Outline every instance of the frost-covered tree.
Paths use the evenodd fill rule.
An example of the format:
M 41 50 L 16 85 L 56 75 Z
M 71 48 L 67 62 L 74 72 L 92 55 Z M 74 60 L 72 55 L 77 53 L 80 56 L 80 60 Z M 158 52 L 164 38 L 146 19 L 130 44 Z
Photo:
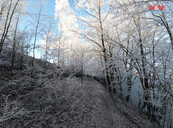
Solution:
M 25 11 L 26 4 L 23 2 L 19 0 L 2 0 L 0 3 L 0 11 L 1 9 L 0 14 L 1 25 L 0 28 L 1 28 L 0 33 L 1 38 L 0 39 L 0 52 L 1 52 L 5 41 L 9 32 L 10 27 L 14 20 L 15 22 L 15 19 L 13 18 L 17 11 L 22 10 L 20 11 Z M 19 6 L 21 6 L 23 7 L 19 9 Z

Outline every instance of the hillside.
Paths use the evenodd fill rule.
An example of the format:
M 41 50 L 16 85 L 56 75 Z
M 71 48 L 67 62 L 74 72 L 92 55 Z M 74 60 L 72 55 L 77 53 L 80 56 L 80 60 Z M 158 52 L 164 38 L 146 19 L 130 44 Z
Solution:
M 50 69 L 46 70 L 40 67 L 28 68 L 22 69 L 24 70 L 11 69 L 9 65 L 4 63 L 0 65 L 0 127 L 3 128 L 70 128 L 147 128 L 149 127 L 154 128 L 157 126 L 152 123 L 141 113 L 134 108 L 120 100 L 118 97 L 112 96 L 107 92 L 103 85 L 91 79 L 85 78 L 82 84 L 79 78 L 73 77 L 69 77 L 63 78 L 58 75 L 60 71 L 59 69 L 55 69 L 55 66 Z

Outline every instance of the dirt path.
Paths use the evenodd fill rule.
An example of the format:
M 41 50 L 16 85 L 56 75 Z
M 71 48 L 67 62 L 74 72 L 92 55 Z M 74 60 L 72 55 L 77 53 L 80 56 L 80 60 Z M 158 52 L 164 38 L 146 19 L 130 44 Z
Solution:
M 117 97 L 112 97 L 105 89 L 101 84 L 95 81 L 92 81 L 88 80 L 90 81 L 85 81 L 84 84 L 86 87 L 88 91 L 88 97 L 89 95 L 91 100 L 92 98 L 94 104 L 92 104 L 96 106 L 99 107 L 95 110 L 103 113 L 98 114 L 103 117 L 102 118 L 106 124 L 104 127 L 105 128 L 150 128 L 148 127 L 153 128 L 157 127 L 147 120 L 145 116 L 140 114 L 140 113 L 129 106 L 127 106 L 120 101 Z M 133 109 L 133 110 L 130 111 L 130 109 Z M 98 117 L 94 117 L 96 118 Z M 94 119 L 96 120 L 98 119 Z

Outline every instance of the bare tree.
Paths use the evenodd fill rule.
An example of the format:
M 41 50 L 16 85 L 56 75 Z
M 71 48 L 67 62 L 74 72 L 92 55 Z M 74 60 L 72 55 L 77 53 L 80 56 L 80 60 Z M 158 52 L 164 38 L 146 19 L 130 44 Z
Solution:
M 13 67 L 14 65 L 15 56 L 17 48 L 16 50 L 16 48 L 17 38 L 16 40 L 17 36 L 17 31 L 19 22 L 20 14 L 19 12 L 17 19 L 17 21 L 15 27 L 13 41 L 12 54 L 11 66 Z
M 0 53 L 1 53 L 3 46 L 4 43 L 8 33 L 9 29 L 10 26 L 13 18 L 13 16 L 15 12 L 17 6 L 20 0 L 18 0 L 14 3 L 14 7 L 13 5 L 13 1 L 11 0 L 9 5 L 8 8 L 7 14 L 4 27 L 3 30 L 3 31 L 0 42 Z
M 35 29 L 34 40 L 33 53 L 32 64 L 32 68 L 34 66 L 35 54 L 36 45 L 38 33 L 39 23 L 40 25 L 40 20 L 42 9 L 42 3 L 41 3 L 38 16 Z

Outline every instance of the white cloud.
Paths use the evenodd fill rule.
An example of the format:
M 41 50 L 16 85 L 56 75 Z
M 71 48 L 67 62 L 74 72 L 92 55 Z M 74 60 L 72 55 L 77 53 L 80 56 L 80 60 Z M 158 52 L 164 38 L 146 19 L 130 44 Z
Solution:
M 80 43 L 80 39 L 79 35 L 76 32 L 78 32 L 79 30 L 77 22 L 77 18 L 75 13 L 73 9 L 71 8 L 69 3 L 68 0 L 56 0 L 55 11 L 55 18 L 58 18 L 60 23 L 58 24 L 62 26 L 60 28 L 59 26 L 59 31 L 64 34 L 62 34 L 62 35 L 65 40 L 63 40 L 63 44 L 65 42 L 69 46 L 74 46 L 72 47 L 77 46 L 75 47 L 79 46 L 76 44 Z M 75 32 L 73 31 L 77 31 Z

